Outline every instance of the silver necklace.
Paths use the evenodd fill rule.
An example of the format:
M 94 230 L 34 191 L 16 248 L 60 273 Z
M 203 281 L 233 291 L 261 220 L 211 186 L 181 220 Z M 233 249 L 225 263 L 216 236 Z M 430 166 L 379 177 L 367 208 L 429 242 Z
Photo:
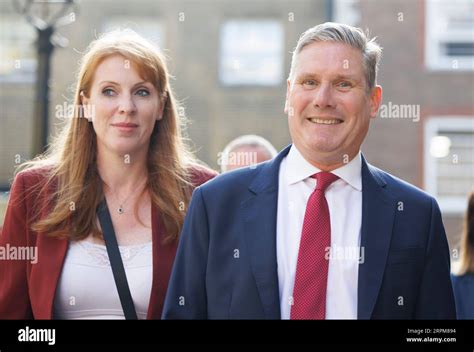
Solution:
M 133 193 L 131 193 L 121 204 L 119 200 L 119 207 L 117 209 L 117 213 L 121 215 L 122 214 L 126 211 L 124 211 L 124 206 L 125 204 Z M 118 197 L 115 198 L 118 200 Z
M 121 215 L 125 213 L 125 211 L 124 207 L 126 203 L 135 192 L 130 193 L 124 201 L 120 202 L 120 201 L 117 195 L 113 192 L 114 194 L 114 196 L 119 204 L 118 208 L 116 210 L 119 215 Z M 144 185 L 140 185 L 139 189 L 141 190 L 141 187 Z M 148 179 L 145 179 L 145 182 L 142 183 L 145 183 L 146 181 Z

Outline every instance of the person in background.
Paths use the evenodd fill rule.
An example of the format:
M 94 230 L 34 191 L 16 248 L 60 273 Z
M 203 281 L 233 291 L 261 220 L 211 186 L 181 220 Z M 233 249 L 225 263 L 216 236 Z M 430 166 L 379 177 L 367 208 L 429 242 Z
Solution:
M 460 255 L 459 268 L 456 274 L 451 275 L 455 300 L 457 316 L 458 319 L 474 319 L 474 189 L 468 194 L 468 205 L 465 215 L 463 232 L 461 236 L 460 247 Z
M 18 250 L 33 248 L 37 251 L 35 258 L 14 258 L 0 261 L 0 319 L 122 319 L 127 316 L 115 283 L 108 252 L 109 241 L 105 242 L 97 211 L 102 204 L 109 212 L 119 251 L 129 288 L 135 319 L 159 319 L 181 228 L 193 188 L 214 177 L 217 173 L 200 165 L 183 143 L 175 99 L 169 83 L 169 76 L 164 59 L 158 48 L 134 32 L 126 30 L 109 33 L 92 42 L 81 61 L 74 98 L 74 113 L 57 139 L 45 154 L 26 164 L 16 176 L 12 186 L 0 242 L 0 246 Z
M 253 167 L 257 164 L 270 159 L 277 155 L 277 151 L 271 143 L 263 137 L 255 135 L 243 135 L 229 142 L 221 154 L 220 164 L 222 172 L 230 171 L 239 168 L 247 166 Z

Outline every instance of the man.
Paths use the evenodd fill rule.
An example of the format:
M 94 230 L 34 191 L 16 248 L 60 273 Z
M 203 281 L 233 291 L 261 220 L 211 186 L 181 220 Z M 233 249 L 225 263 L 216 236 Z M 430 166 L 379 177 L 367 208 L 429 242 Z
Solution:
M 376 73 L 382 50 L 373 40 L 369 40 L 360 29 L 336 23 L 324 23 L 308 30 L 302 35 L 293 54 L 291 70 L 287 85 L 286 110 L 293 144 L 281 151 L 277 157 L 252 169 L 243 169 L 222 175 L 195 190 L 184 226 L 165 303 L 163 317 L 175 319 L 281 319 L 455 319 L 455 309 L 450 278 L 449 251 L 438 205 L 434 199 L 420 190 L 368 164 L 359 151 L 368 130 L 370 119 L 375 118 L 382 99 L 382 88 L 376 84 Z
M 257 164 L 273 158 L 278 153 L 270 142 L 261 136 L 253 135 L 244 135 L 236 138 L 227 144 L 220 156 L 221 172 L 231 171 L 235 169 L 247 166 L 253 167 Z

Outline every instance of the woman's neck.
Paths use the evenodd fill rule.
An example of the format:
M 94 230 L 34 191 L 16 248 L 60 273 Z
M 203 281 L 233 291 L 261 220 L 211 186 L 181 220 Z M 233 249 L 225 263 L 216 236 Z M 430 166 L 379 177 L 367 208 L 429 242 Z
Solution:
M 146 179 L 148 174 L 147 170 L 146 151 L 142 153 L 119 155 L 99 147 L 97 159 L 97 167 L 101 178 L 108 188 L 114 192 L 118 192 L 120 190 L 132 190 L 141 185 Z

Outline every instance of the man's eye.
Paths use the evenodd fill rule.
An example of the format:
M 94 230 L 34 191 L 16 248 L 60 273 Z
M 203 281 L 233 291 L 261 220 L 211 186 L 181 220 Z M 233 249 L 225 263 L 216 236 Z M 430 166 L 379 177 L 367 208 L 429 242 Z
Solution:
M 302 82 L 303 86 L 308 87 L 313 87 L 317 85 L 315 84 L 317 84 L 315 80 L 305 80 Z
M 107 88 L 103 90 L 102 93 L 103 95 L 108 96 L 114 96 L 115 94 L 116 93 L 112 90 L 113 89 Z
M 339 82 L 338 85 L 340 87 L 344 88 L 348 88 L 352 87 L 352 84 L 351 83 L 346 81 L 341 81 L 343 82 Z
M 148 90 L 144 89 L 140 89 L 135 93 L 138 95 L 142 97 L 145 97 L 150 95 L 150 92 Z

